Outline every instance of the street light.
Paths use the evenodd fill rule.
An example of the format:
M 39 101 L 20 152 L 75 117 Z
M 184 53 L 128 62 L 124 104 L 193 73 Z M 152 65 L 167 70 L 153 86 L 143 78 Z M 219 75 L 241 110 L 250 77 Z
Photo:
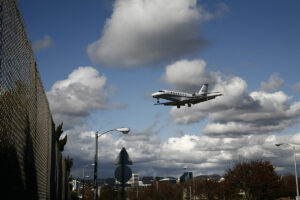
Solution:
M 89 164 L 85 165 L 82 167 L 83 171 L 83 188 L 82 199 L 84 200 L 85 188 L 85 178 L 89 178 L 91 176 L 85 176 L 85 168 L 86 168 L 90 166 L 94 166 L 94 162 L 93 164 Z
M 76 186 L 77 194 L 77 196 L 80 196 L 80 186 L 81 182 L 77 179 L 76 180 L 76 184 L 77 188 Z M 78 184 L 78 185 L 77 186 L 77 184 Z
M 294 164 L 295 170 L 296 186 L 296 191 L 297 193 L 296 200 L 300 200 L 298 185 L 298 179 L 297 172 L 296 159 L 296 155 L 295 146 L 291 144 L 285 143 L 279 143 L 274 145 L 278 146 L 285 145 L 289 146 L 293 148 L 294 156 Z
M 124 134 L 128 134 L 130 130 L 131 129 L 127 128 L 122 127 L 122 128 L 113 129 L 100 133 L 98 133 L 98 130 L 95 134 L 95 152 L 94 169 L 94 200 L 97 200 L 98 196 L 98 192 L 97 175 L 97 170 L 98 154 L 98 138 L 105 134 L 109 132 L 115 131 L 120 132 Z
M 192 199 L 192 194 L 191 187 L 192 189 L 191 184 L 190 182 L 189 191 L 190 195 L 188 196 L 190 196 L 190 200 Z M 189 174 L 187 170 L 187 166 L 186 166 L 182 168 L 184 169 L 184 171 L 188 173 L 189 176 Z M 194 197 L 195 199 L 195 188 L 194 189 L 193 187 Z M 193 180 L 193 186 L 195 187 L 194 179 L 194 176 L 192 182 Z

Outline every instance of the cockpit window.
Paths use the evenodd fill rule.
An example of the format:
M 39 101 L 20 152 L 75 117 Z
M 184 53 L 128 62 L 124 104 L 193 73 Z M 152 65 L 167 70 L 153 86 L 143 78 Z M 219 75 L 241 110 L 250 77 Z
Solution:
M 164 90 L 159 90 L 159 92 L 164 92 Z

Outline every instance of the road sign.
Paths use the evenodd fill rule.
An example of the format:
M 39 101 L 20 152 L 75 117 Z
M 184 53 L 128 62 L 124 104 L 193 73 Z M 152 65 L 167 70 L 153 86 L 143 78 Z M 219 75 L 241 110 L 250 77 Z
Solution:
M 125 148 L 123 147 L 118 156 L 116 160 L 115 161 L 116 166 L 117 164 L 122 165 L 122 164 L 127 165 L 132 165 L 132 161 L 129 156 Z
M 131 169 L 127 166 L 124 166 L 124 182 L 127 182 L 132 177 L 132 173 Z M 116 168 L 115 173 L 115 178 L 120 182 L 122 182 L 122 166 L 120 166 Z

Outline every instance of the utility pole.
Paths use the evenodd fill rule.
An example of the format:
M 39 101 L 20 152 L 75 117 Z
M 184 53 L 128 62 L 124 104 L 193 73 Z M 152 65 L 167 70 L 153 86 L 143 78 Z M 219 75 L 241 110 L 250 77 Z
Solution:
M 190 184 L 189 189 L 190 194 L 189 197 L 190 195 L 190 200 L 192 200 L 191 191 L 191 186 Z
M 297 167 L 296 162 L 296 152 L 295 145 L 290 144 L 286 143 L 279 143 L 274 145 L 277 146 L 286 145 L 292 147 L 294 155 L 294 163 L 295 173 L 296 185 L 296 189 L 297 195 L 295 199 L 296 200 L 300 200 L 299 192 L 298 183 Z
M 94 165 L 94 200 L 97 200 L 98 198 L 98 191 L 97 176 L 97 170 L 98 166 L 97 168 L 98 154 L 98 132 L 96 132 L 95 135 L 95 150 Z
M 196 188 L 195 181 L 195 177 L 193 175 L 193 194 L 194 198 L 192 199 L 196 200 L 195 192 Z
M 297 193 L 296 200 L 299 200 L 300 199 L 299 195 L 298 180 L 297 170 L 296 161 L 296 151 L 295 146 L 293 146 L 294 156 L 294 163 L 295 171 L 296 185 L 296 191 Z
M 83 188 L 82 199 L 84 200 L 85 188 L 85 179 L 84 166 L 83 169 Z
M 94 168 L 94 200 L 97 200 L 98 198 L 98 188 L 97 177 L 97 173 L 98 165 L 97 167 L 98 155 L 98 138 L 105 134 L 109 132 L 116 131 L 120 132 L 124 134 L 128 134 L 130 130 L 129 128 L 123 128 L 125 127 L 121 128 L 120 128 L 108 130 L 99 134 L 97 130 L 95 134 L 95 151 Z

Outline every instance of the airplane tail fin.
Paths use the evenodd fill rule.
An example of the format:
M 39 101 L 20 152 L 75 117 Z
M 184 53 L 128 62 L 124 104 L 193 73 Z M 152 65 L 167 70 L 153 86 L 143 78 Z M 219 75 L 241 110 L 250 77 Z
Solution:
M 203 84 L 200 90 L 199 90 L 198 94 L 203 95 L 207 95 L 208 91 L 208 84 Z

